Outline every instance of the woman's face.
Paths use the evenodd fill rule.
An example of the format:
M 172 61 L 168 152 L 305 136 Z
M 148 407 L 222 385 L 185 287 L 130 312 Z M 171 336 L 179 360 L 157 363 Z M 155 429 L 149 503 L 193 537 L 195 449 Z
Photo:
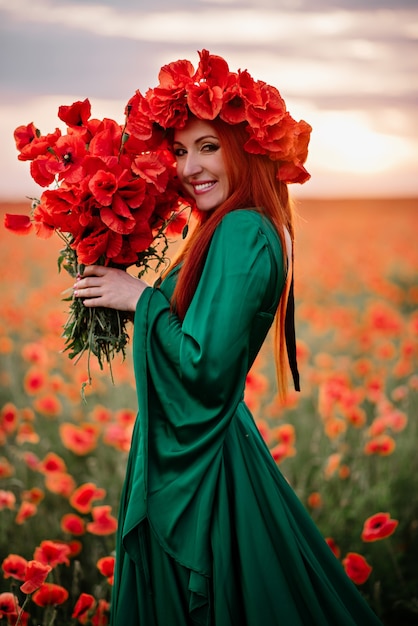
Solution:
M 173 149 L 177 164 L 177 170 L 179 178 L 184 188 L 195 200 L 198 209 L 202 211 L 211 211 L 217 208 L 229 197 L 229 185 L 223 159 L 222 150 L 217 132 L 209 122 L 197 119 L 190 119 L 183 129 L 176 130 L 174 136 Z

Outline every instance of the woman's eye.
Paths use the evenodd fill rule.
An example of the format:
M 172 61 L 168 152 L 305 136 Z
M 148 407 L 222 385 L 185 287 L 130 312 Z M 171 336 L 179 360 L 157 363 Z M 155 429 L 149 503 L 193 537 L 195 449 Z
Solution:
M 216 144 L 212 143 L 206 143 L 201 146 L 201 150 L 205 152 L 216 152 L 219 148 L 220 146 Z
M 186 150 L 183 148 L 175 148 L 173 152 L 175 157 L 181 157 L 185 155 L 186 154 Z

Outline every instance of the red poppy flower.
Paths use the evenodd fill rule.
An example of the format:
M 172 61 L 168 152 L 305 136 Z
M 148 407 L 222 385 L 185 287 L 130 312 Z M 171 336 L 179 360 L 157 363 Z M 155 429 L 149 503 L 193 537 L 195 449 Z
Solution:
M 45 540 L 35 549 L 34 556 L 35 560 L 45 565 L 50 565 L 52 568 L 59 564 L 63 563 L 69 565 L 68 555 L 70 552 L 69 546 L 63 543 L 56 542 L 49 540 Z
M 59 415 L 62 411 L 62 406 L 60 400 L 54 395 L 50 394 L 38 398 L 34 401 L 33 405 L 36 411 L 44 415 L 49 417 L 53 417 Z
M 31 394 L 35 394 L 42 390 L 45 386 L 47 381 L 47 377 L 46 372 L 42 370 L 37 367 L 31 367 L 26 373 L 24 379 L 24 386 L 26 393 Z
M 16 501 L 16 498 L 13 492 L 5 490 L 0 490 L 0 510 L 4 509 L 5 508 L 14 509 Z
M 32 135 L 33 128 L 29 125 L 25 127 L 23 126 L 18 127 L 15 132 L 15 136 L 16 146 L 22 146 L 17 150 L 21 151 L 17 158 L 22 161 L 32 160 L 47 153 L 48 149 L 54 146 L 56 142 L 61 135 L 61 132 L 57 127 L 54 132 L 46 135 L 43 135 L 36 129 L 34 134 Z M 26 131 L 27 136 L 30 140 L 23 145 L 25 140 L 23 137 Z
M 108 535 L 114 533 L 117 529 L 117 519 L 110 515 L 111 510 L 111 506 L 106 505 L 94 507 L 92 510 L 93 522 L 87 523 L 87 531 L 93 534 L 98 535 Z
M 19 608 L 19 602 L 17 597 L 12 593 L 8 592 L 0 593 L 0 620 L 4 617 L 8 617 L 17 616 Z
M 2 408 L 0 412 L 0 429 L 4 430 L 7 434 L 11 433 L 16 430 L 18 419 L 19 414 L 18 410 L 14 404 L 8 401 Z
M 27 519 L 33 516 L 37 513 L 37 507 L 34 503 L 28 502 L 22 502 L 18 512 L 15 519 L 15 523 L 20 525 L 24 523 Z
M 43 499 L 45 495 L 43 490 L 39 488 L 35 487 L 34 487 L 29 490 L 26 490 L 22 492 L 21 497 L 23 501 L 26 501 L 31 502 L 35 504 L 39 504 Z
M 83 548 L 82 543 L 78 540 L 73 540 L 65 542 L 69 549 L 70 550 L 68 554 L 69 558 L 72 558 L 80 554 Z
M 382 456 L 388 456 L 395 450 L 396 444 L 395 440 L 391 436 L 383 434 L 369 440 L 364 447 L 364 453 L 368 455 L 376 454 Z
M 390 518 L 390 514 L 381 512 L 366 519 L 361 536 L 363 541 L 368 542 L 376 541 L 388 537 L 394 533 L 398 525 L 398 521 Z
M 20 587 L 21 591 L 26 594 L 31 594 L 43 584 L 52 568 L 50 565 L 46 565 L 36 560 L 32 560 L 27 563 L 27 567 L 24 582 Z
M 99 599 L 96 610 L 92 618 L 91 617 L 91 622 L 92 626 L 108 626 L 108 618 L 110 606 L 109 602 L 103 599 Z
M 53 472 L 65 472 L 67 468 L 64 460 L 60 456 L 53 452 L 48 452 L 39 465 L 39 471 L 44 473 Z
M 0 479 L 9 477 L 13 475 L 15 471 L 13 467 L 8 460 L 4 457 L 0 457 Z
M 77 515 L 69 513 L 62 517 L 60 525 L 62 530 L 73 535 L 83 535 L 85 531 L 85 524 L 83 519 Z
M 333 538 L 327 537 L 325 540 L 327 544 L 330 548 L 335 556 L 339 559 L 341 555 L 341 553 L 340 549 L 336 543 L 335 542 Z
M 115 558 L 110 556 L 101 558 L 97 562 L 97 566 L 101 574 L 107 577 L 109 584 L 113 585 L 114 576 Z
M 61 495 L 66 498 L 69 498 L 73 492 L 75 488 L 75 481 L 73 477 L 69 474 L 65 472 L 48 472 L 45 477 L 45 485 L 48 490 L 53 493 Z
M 24 423 L 19 426 L 18 431 L 16 435 L 16 441 L 19 445 L 23 443 L 27 442 L 35 444 L 39 442 L 40 438 L 33 425 L 28 423 Z
M 106 429 L 103 435 L 103 442 L 110 446 L 114 447 L 118 450 L 125 452 L 129 451 L 131 444 L 133 427 L 120 426 L 119 424 L 110 424 Z
M 26 146 L 32 142 L 39 134 L 34 124 L 32 123 L 26 125 L 22 125 L 15 129 L 14 133 L 14 137 L 17 150 L 20 151 Z
M 45 583 L 36 591 L 35 591 L 32 597 L 33 602 L 39 606 L 44 607 L 51 605 L 59 605 L 64 603 L 68 598 L 69 594 L 67 590 L 61 586 L 53 583 Z
M 65 423 L 60 425 L 59 431 L 63 445 L 77 455 L 83 456 L 89 453 L 95 449 L 97 445 L 98 430 L 96 426 L 91 424 L 82 424 L 78 426 L 71 423 Z
M 86 619 L 89 612 L 94 609 L 96 602 L 95 598 L 91 595 L 86 593 L 81 593 L 76 603 L 72 614 L 72 618 L 76 618 L 82 623 L 84 623 Z
M 132 171 L 148 183 L 152 183 L 159 192 L 164 192 L 167 186 L 169 175 L 169 171 L 159 155 L 148 153 L 144 154 L 138 155 L 132 163 Z M 145 192 L 143 198 L 145 197 Z
M 14 232 L 17 234 L 24 235 L 28 234 L 32 231 L 33 227 L 32 221 L 29 216 L 16 214 L 7 214 L 6 212 L 4 219 L 4 224 L 5 228 Z
M 323 506 L 323 501 L 322 497 L 320 493 L 315 491 L 316 492 L 313 492 L 308 496 L 307 501 L 308 505 L 313 509 L 319 508 Z
M 372 568 L 367 562 L 364 557 L 356 553 L 348 553 L 346 557 L 342 561 L 344 568 L 346 572 L 349 577 L 355 584 L 360 585 L 366 582 L 370 575 Z
M 84 101 L 75 101 L 71 106 L 63 105 L 58 108 L 58 116 L 68 127 L 79 127 L 86 126 L 91 114 L 91 105 L 89 99 L 86 98 Z
M 70 503 L 75 509 L 81 513 L 87 513 L 91 511 L 93 501 L 95 500 L 104 498 L 106 494 L 105 490 L 97 487 L 94 483 L 84 483 L 75 490 L 70 499 Z
M 15 554 L 11 554 L 5 558 L 2 564 L 2 568 L 5 579 L 11 577 L 23 581 L 25 580 L 26 570 L 28 564 L 27 560 L 23 557 L 19 555 Z

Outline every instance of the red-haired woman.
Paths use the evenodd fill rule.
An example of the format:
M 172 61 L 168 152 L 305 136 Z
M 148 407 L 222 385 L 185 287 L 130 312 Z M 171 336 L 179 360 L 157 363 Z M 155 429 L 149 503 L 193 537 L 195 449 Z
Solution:
M 159 87 L 135 98 L 134 116 L 151 119 L 156 128 L 167 130 L 177 165 L 177 178 L 197 209 L 198 223 L 179 260 L 154 287 L 117 269 L 90 266 L 76 283 L 75 293 L 88 306 L 107 306 L 136 313 L 133 347 L 139 406 L 120 509 L 111 623 L 115 626 L 336 626 L 370 626 L 380 623 L 351 582 L 276 465 L 243 400 L 246 376 L 276 316 L 277 360 L 281 390 L 285 393 L 287 358 L 290 363 L 296 389 L 299 385 L 295 354 L 292 281 L 293 229 L 287 183 L 305 181 L 309 176 L 303 166 L 311 127 L 290 117 L 276 89 L 252 80 L 247 72 L 230 73 L 224 60 L 203 51 L 196 74 L 188 61 L 176 62 L 162 69 Z

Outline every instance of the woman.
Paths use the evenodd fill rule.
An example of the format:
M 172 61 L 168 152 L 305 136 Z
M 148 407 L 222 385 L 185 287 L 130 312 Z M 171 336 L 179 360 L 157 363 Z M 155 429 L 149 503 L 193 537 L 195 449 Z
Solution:
M 347 626 L 380 624 L 341 567 L 273 460 L 243 400 L 246 376 L 276 316 L 277 324 L 277 360 L 280 386 L 286 386 L 285 359 L 288 352 L 296 388 L 298 384 L 294 353 L 292 322 L 292 253 L 293 225 L 286 183 L 306 180 L 309 176 L 303 166 L 310 129 L 305 122 L 296 123 L 284 112 L 277 114 L 277 92 L 263 83 L 252 85 L 248 74 L 225 75 L 223 61 L 203 51 L 196 75 L 182 61 L 163 68 L 159 88 L 150 91 L 139 107 L 149 115 L 167 101 L 167 88 L 175 104 L 165 124 L 156 112 L 153 120 L 168 131 L 180 183 L 198 208 L 199 223 L 178 263 L 153 287 L 117 269 L 89 266 L 74 287 L 86 306 L 105 306 L 135 312 L 134 357 L 139 406 L 120 509 L 112 616 L 113 626 L 299 626 Z M 222 109 L 203 113 L 193 91 L 198 86 L 230 105 L 232 99 L 225 97 L 232 84 L 236 110 L 244 102 L 245 118 Z M 264 142 L 262 125 L 255 120 L 256 107 L 276 111 L 268 115 L 270 134 Z M 222 95 L 214 88 L 222 84 Z

